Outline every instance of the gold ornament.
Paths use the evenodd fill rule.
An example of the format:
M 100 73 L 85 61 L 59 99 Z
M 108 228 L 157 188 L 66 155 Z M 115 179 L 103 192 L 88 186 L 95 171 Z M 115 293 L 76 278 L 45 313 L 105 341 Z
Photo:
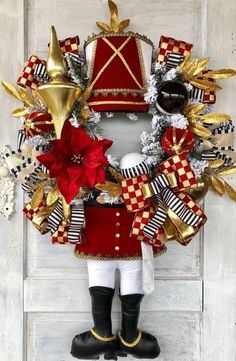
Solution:
M 63 55 L 59 45 L 56 32 L 54 27 L 52 25 L 51 30 L 51 38 L 48 55 L 47 66 L 47 71 L 51 79 L 47 84 L 42 85 L 37 88 L 36 93 L 43 102 L 48 108 L 49 113 L 51 114 L 54 125 L 57 138 L 60 138 L 62 128 L 65 121 L 69 115 L 75 102 L 79 97 L 81 93 L 81 89 L 77 86 L 71 82 L 66 79 L 67 69 Z

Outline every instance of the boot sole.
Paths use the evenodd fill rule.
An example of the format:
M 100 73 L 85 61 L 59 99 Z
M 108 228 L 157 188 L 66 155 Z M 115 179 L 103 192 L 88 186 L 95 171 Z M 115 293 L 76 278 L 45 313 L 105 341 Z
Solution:
M 86 356 L 81 357 L 72 353 L 71 352 L 72 357 L 83 360 L 98 360 L 102 354 L 96 357 L 84 357 Z M 117 355 L 115 354 L 105 353 L 104 355 L 104 359 L 107 360 L 117 360 Z

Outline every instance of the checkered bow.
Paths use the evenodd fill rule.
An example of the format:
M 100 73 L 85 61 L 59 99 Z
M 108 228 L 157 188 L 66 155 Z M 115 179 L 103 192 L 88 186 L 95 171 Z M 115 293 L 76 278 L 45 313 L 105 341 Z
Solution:
M 152 239 L 159 230 L 160 228 L 164 227 L 167 220 L 169 218 L 176 229 L 176 237 L 179 242 L 183 244 L 190 241 L 190 240 L 198 231 L 204 222 L 205 216 L 198 206 L 189 196 L 187 200 L 179 196 L 181 193 L 174 193 L 171 189 L 171 184 L 167 177 L 163 174 L 159 174 L 154 180 L 152 180 L 148 186 L 152 190 L 147 193 L 155 196 L 158 205 L 155 214 L 149 222 L 144 226 L 143 231 L 146 236 Z M 191 201 L 191 206 L 187 204 Z
M 46 69 L 46 61 L 41 59 L 33 54 L 28 60 L 21 74 L 17 80 L 17 84 L 24 87 L 28 87 L 34 90 L 38 87 L 41 83 L 49 80 Z M 74 56 L 77 56 L 79 51 L 79 39 L 78 35 L 73 37 L 67 38 L 63 40 L 59 40 L 59 44 L 62 51 L 63 55 L 66 55 L 66 53 L 74 54 Z
M 171 53 L 178 53 L 184 57 L 191 53 L 193 46 L 191 43 L 189 43 L 169 37 L 164 36 L 162 35 L 159 42 L 159 48 L 158 52 L 157 61 L 161 63 L 166 63 L 168 59 L 168 54 Z

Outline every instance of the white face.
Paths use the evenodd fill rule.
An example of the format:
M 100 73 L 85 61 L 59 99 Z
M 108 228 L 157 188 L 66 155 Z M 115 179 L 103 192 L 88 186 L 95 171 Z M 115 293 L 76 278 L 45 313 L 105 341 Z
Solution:
M 135 121 L 129 119 L 126 114 L 116 113 L 113 118 L 107 118 L 103 115 L 99 124 L 102 129 L 102 133 L 103 137 L 109 139 L 113 141 L 112 148 L 108 149 L 107 154 L 110 154 L 117 158 L 118 162 L 125 154 L 133 152 L 140 152 L 140 137 L 141 133 L 145 130 L 149 132 L 151 131 L 151 122 L 152 116 L 148 114 L 141 113 L 137 113 L 138 119 Z

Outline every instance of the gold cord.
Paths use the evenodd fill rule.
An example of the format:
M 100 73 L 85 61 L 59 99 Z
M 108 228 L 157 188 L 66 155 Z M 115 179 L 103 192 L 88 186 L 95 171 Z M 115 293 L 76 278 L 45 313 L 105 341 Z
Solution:
M 137 338 L 131 343 L 126 342 L 122 337 L 121 334 L 121 332 L 119 332 L 119 337 L 123 345 L 127 346 L 125 347 L 129 347 L 131 348 L 135 346 L 140 342 L 142 336 L 142 332 L 143 331 L 139 330 Z
M 93 336 L 100 341 L 107 342 L 115 340 L 115 336 L 114 335 L 109 337 L 104 337 L 100 336 L 97 332 L 94 331 L 96 330 L 92 329 L 90 330 Z

